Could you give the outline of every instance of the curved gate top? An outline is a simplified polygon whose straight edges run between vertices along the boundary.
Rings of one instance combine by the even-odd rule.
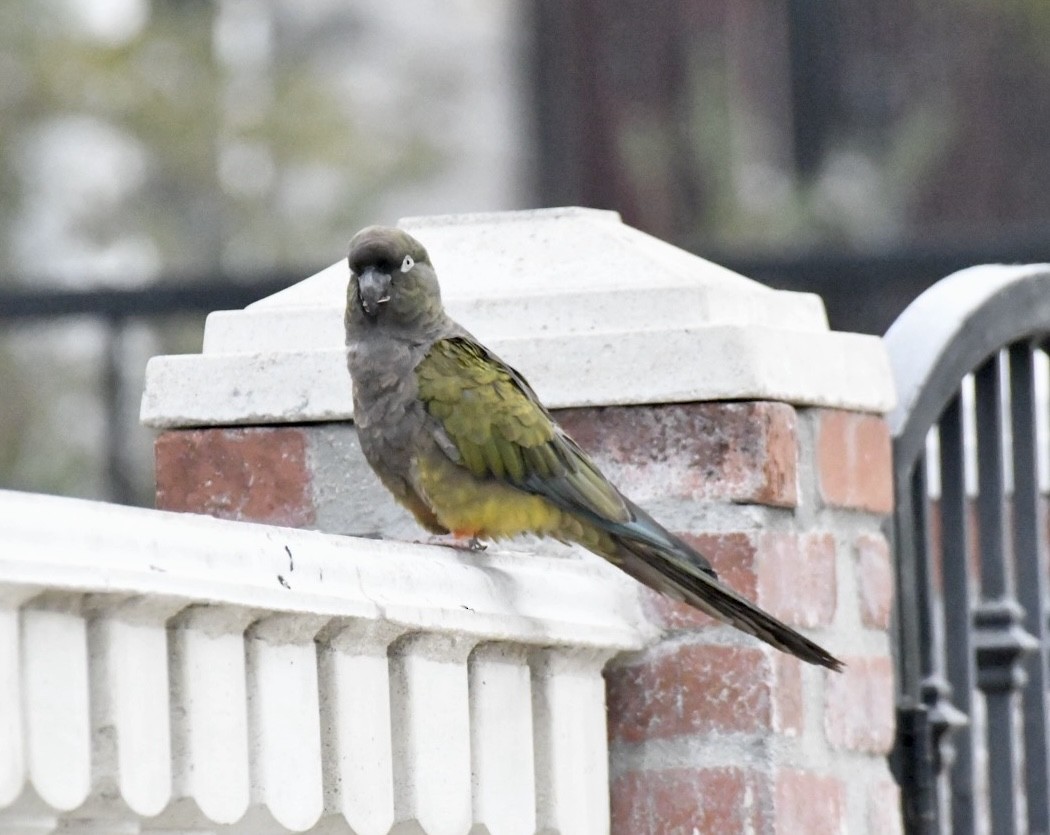
[[[905,310],[884,337],[898,386],[899,406],[889,418],[894,441],[895,512],[892,535],[897,556],[898,739],[892,762],[901,787],[908,833],[1050,833],[1050,776],[1047,719],[1048,557],[1044,492],[1047,475],[1048,365],[1045,349],[1050,342],[1050,265],[973,267],[936,283]]]

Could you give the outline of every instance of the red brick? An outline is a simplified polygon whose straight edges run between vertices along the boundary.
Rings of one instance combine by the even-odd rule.
[[[890,658],[882,656],[844,658],[845,668],[843,673],[826,675],[825,702],[825,729],[828,741],[834,748],[877,754],[887,754],[893,743],[895,727],[894,696],[894,674]]]
[[[735,590],[792,626],[809,627],[829,624],[835,615],[837,592],[835,539],[830,533],[823,532],[800,535],[789,532],[771,532],[757,533],[734,532],[722,534],[683,535],[684,539],[709,559],[721,579]],[[692,629],[709,627],[719,622],[689,605],[653,592],[646,594],[646,606],[652,619],[665,629]]]
[[[773,708],[776,696],[773,666],[767,653],[756,648],[687,644],[671,647],[657,647],[640,663],[608,670],[606,674],[610,739],[632,743],[645,740],[715,732],[757,732],[774,729],[777,718]]]
[[[841,835],[847,831],[846,811],[847,807],[846,789],[843,781],[836,777],[783,769],[777,775],[775,789],[775,816],[774,831],[780,835]]]
[[[857,539],[856,547],[861,619],[865,626],[878,629],[888,629],[893,600],[894,580],[890,549],[884,537],[880,535],[863,535]]]
[[[804,716],[802,670],[803,662],[788,654],[776,652],[773,657],[775,683],[773,704],[774,712],[773,725],[781,733],[791,736],[800,736],[804,729]]]
[[[755,572],[755,561],[756,549],[752,533],[732,532],[722,534],[682,535],[683,539],[695,548],[708,559],[722,580],[749,599],[755,600],[757,591],[757,580]],[[647,591],[644,600],[651,619],[663,628],[672,630],[704,628],[721,623],[692,606],[674,600],[654,591]]]
[[[893,509],[891,440],[886,422],[878,416],[835,410],[819,410],[817,425],[817,459],[818,479],[821,498],[828,505],[888,514]]]
[[[734,403],[701,403],[571,409],[559,411],[556,416],[560,424],[592,455],[606,474],[628,495],[639,501],[668,497],[708,500],[717,499],[786,507],[796,507],[798,461],[796,412],[791,405],[771,402],[738,402]]]
[[[835,538],[829,533],[796,534],[780,532],[766,532],[759,538],[758,559],[758,589],[757,602],[770,613],[792,626],[801,627],[827,626],[835,616],[837,597],[836,548]]]
[[[874,835],[903,835],[903,829],[900,802],[900,790],[896,783],[891,780],[882,780],[871,786],[869,790],[868,807],[868,831]]]
[[[171,431],[160,434],[155,445],[157,493],[156,500],[158,509],[207,514],[223,518],[297,527],[310,526],[315,516],[311,496],[305,434],[296,427],[259,428],[221,428]]]
[[[674,769],[643,772],[630,772],[615,779],[611,785],[611,835],[704,835],[767,831],[763,810],[762,795],[766,794],[764,776],[733,767]]]

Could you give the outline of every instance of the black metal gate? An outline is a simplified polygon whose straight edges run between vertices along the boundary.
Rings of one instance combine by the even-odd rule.
[[[905,310],[885,336],[901,401],[890,419],[893,436],[896,508],[892,529],[897,561],[898,736],[892,762],[902,790],[906,832],[926,835],[984,833],[1050,834],[1050,795],[1047,714],[1048,563],[1046,517],[1040,481],[1047,459],[1047,346],[1050,342],[1050,264],[1018,267],[984,266],[958,272],[930,288]]]

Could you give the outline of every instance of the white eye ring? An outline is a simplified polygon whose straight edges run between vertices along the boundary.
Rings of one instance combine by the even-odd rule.
[[[406,273],[413,267],[415,263],[413,259],[410,255],[406,255],[402,263],[401,268],[401,272]]]

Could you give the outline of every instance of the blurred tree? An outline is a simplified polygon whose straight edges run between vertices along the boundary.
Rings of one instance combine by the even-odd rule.
[[[128,258],[110,268],[104,258],[97,264],[112,278],[129,263],[140,270],[201,274],[220,266],[250,268],[299,260],[316,245],[319,259],[340,251],[351,229],[374,211],[376,197],[392,187],[430,175],[441,159],[422,127],[405,121],[398,132],[380,133],[360,127],[369,120],[332,80],[340,64],[315,60],[315,43],[300,30],[305,23],[272,3],[235,0],[208,3],[167,0],[110,3],[111,15],[142,19],[120,28],[110,21],[100,30],[84,19],[91,0],[51,1],[39,15],[18,2],[0,3],[0,63],[17,82],[0,96],[0,180],[7,195],[0,260],[9,269],[50,273],[72,269],[80,281],[95,257],[123,241]],[[85,180],[65,208],[52,199],[40,212],[65,212],[62,232],[81,243],[74,263],[45,250],[64,242],[48,233],[59,221],[35,215],[34,200],[48,185],[47,168],[65,156],[70,176]],[[330,14],[321,21],[329,37],[345,37],[348,44],[361,32],[353,15]],[[421,80],[421,93],[441,76]],[[12,223],[19,214],[33,220]]]
[[[581,203],[619,209],[629,222],[687,246],[739,251],[893,247],[916,242],[1011,239],[1047,229],[1050,217],[1050,104],[1044,93],[1050,81],[1050,6],[1043,0],[954,0],[944,3],[918,3],[913,0],[791,0],[782,4],[751,0],[626,2],[613,5],[591,0],[531,0],[537,22],[535,67],[541,202]]]
[[[339,258],[353,229],[382,217],[393,193],[419,186],[442,175],[449,146],[433,129],[437,107],[426,104],[458,92],[464,70],[454,62],[404,63],[392,59],[413,46],[389,37],[379,1],[354,5],[316,4],[307,10],[291,0],[44,0],[35,4],[0,0],[0,268],[0,284],[23,280],[83,287],[101,283],[146,284],[156,279],[216,280],[219,275],[249,282],[258,271],[282,267],[306,271]],[[103,323],[81,323],[9,330],[0,337],[0,485],[86,496],[105,496],[101,475],[105,424],[98,394],[107,339]],[[138,381],[148,355],[200,348],[200,322],[138,327],[120,343],[127,377]],[[149,433],[133,428],[134,490],[143,504],[151,500]],[[377,35],[385,41],[385,76],[361,72]],[[133,383],[123,410],[134,428],[139,387]],[[376,85],[387,98],[384,110],[372,106]],[[388,109],[412,116],[384,121]]]

